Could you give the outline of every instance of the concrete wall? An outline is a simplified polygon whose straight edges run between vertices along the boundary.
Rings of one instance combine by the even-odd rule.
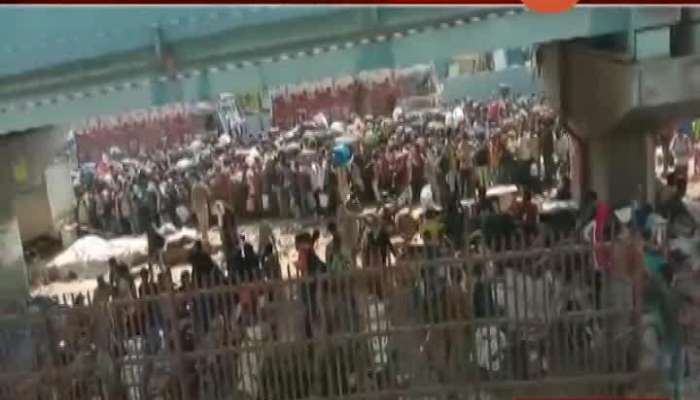
[[[561,83],[565,73],[562,61],[563,53],[563,45],[556,43],[541,46],[537,49],[536,66],[538,75],[543,78],[540,84],[544,92],[547,96],[552,107],[561,114],[565,113],[566,106],[562,97],[562,87]]]
[[[653,140],[650,134],[640,131],[622,131],[591,139],[589,143],[590,147],[588,164],[590,168],[590,187],[597,192],[600,200],[608,202],[613,206],[625,204],[634,198],[642,201],[653,202],[654,182]]]
[[[76,201],[70,173],[74,166],[66,160],[61,160],[50,165],[45,171],[46,192],[50,210],[53,232],[59,235],[62,223],[68,220],[74,220],[74,213]]]
[[[639,105],[644,108],[650,109],[659,108],[664,109],[665,113],[673,117],[683,116],[688,117],[700,115],[698,104],[700,100],[700,56],[695,55],[661,60],[647,61],[639,63],[640,84]]]
[[[572,126],[579,132],[591,136],[607,134],[636,104],[637,98],[637,77],[634,66],[591,53],[575,51],[567,51],[565,63],[567,69],[564,84],[564,90],[567,118]]]
[[[529,94],[536,93],[541,91],[540,81],[534,75],[532,69],[525,67],[516,67],[514,68],[509,68],[499,71],[479,73],[472,75],[459,76],[447,79],[443,83],[443,90],[442,97],[447,101],[454,101],[467,97],[478,100],[485,100],[494,97],[497,93],[499,84],[503,83],[509,85],[513,94]]]
[[[29,292],[29,287],[28,278],[24,261],[22,244],[20,238],[17,220],[14,218],[0,220],[0,315],[5,315],[17,313],[23,309]]]
[[[54,229],[53,220],[47,193],[44,186],[40,186],[34,188],[30,191],[15,194],[13,206],[19,227],[20,235],[22,242],[30,241],[44,235],[54,235]]]
[[[67,133],[65,129],[60,127],[48,127],[12,134],[0,139],[0,164],[3,168],[2,181],[8,183],[6,189],[8,194],[15,194],[8,200],[16,216],[22,241],[31,240],[43,234],[54,234],[54,225],[52,213],[46,187],[46,177],[45,172],[56,156],[66,145]],[[27,167],[28,179],[22,184],[15,182],[12,169],[17,163],[25,163]]]

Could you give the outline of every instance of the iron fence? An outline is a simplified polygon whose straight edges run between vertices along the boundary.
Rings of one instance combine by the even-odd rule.
[[[515,241],[508,245],[475,247],[458,255],[441,256],[424,249],[407,252],[391,267],[305,276],[288,271],[286,278],[246,276],[227,282],[206,279],[203,286],[180,291],[170,290],[142,298],[94,302],[90,295],[82,301],[71,295],[23,320],[21,340],[3,336],[3,346],[16,345],[1,354],[6,361],[19,360],[18,349],[30,350],[25,369],[0,373],[0,399],[238,399],[285,400],[310,398],[453,399],[496,399],[530,395],[618,394],[636,376],[639,352],[638,317],[633,286],[613,275],[595,269],[591,246],[562,242],[541,244]]]

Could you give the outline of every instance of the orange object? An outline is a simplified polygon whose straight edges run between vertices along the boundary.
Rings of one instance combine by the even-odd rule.
[[[573,8],[578,2],[578,0],[522,0],[526,7],[533,11],[541,13],[559,13],[567,11]]]

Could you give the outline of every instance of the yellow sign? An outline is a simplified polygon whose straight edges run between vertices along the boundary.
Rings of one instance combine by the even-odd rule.
[[[260,93],[256,92],[252,92],[248,93],[245,93],[237,96],[237,100],[239,105],[243,112],[248,113],[257,113],[261,112],[262,106],[261,101],[261,97]]]
[[[22,159],[17,162],[13,164],[13,174],[15,182],[19,184],[27,184],[29,176],[28,166],[26,160]]]

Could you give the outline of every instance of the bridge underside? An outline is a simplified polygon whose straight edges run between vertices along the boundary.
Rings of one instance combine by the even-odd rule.
[[[693,11],[682,13],[678,10],[678,16],[656,27],[657,32],[648,31],[633,33],[626,51],[600,51],[584,41],[570,41],[547,45],[541,48],[541,65],[547,91],[555,107],[559,110],[562,119],[577,138],[579,160],[573,165],[577,192],[589,189],[595,190],[601,199],[615,205],[627,202],[634,198],[654,204],[656,188],[655,161],[654,157],[658,133],[681,119],[700,116],[700,40],[700,15]]]
[[[630,10],[581,8],[556,17],[545,17],[519,9],[457,8],[383,8],[364,7],[344,9],[325,15],[313,16],[277,23],[237,28],[203,37],[189,37],[165,45],[174,58],[179,72],[167,79],[154,54],[154,45],[97,58],[0,78],[0,133],[50,123],[65,124],[91,116],[109,114],[176,101],[188,101],[208,98],[222,92],[260,91],[281,85],[357,73],[366,70],[432,63],[443,76],[446,72],[448,63],[455,55],[484,52],[501,48],[516,48],[559,40],[615,34],[627,30],[631,23]]]

